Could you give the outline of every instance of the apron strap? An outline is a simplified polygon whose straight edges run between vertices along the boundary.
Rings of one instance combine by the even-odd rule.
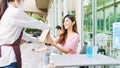
[[[22,68],[22,62],[21,57],[20,44],[23,32],[23,29],[18,39],[12,44],[4,44],[0,46],[0,58],[1,56],[1,46],[12,46],[13,50],[14,50],[17,62],[17,68]]]

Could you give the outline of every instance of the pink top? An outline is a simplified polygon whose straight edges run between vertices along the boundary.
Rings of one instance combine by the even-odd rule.
[[[78,34],[76,33],[73,34],[73,35],[67,38],[65,43],[62,47],[62,48],[67,49],[69,48],[73,50],[67,54],[71,54],[69,55],[74,54],[76,54],[77,48],[80,38]],[[58,41],[60,37],[57,37],[56,41]]]

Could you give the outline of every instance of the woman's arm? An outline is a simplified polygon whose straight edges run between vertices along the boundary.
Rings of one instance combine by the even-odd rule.
[[[72,51],[72,49],[68,48],[65,49],[57,45],[59,44],[55,43],[53,44],[51,44],[63,53],[67,54]]]
[[[55,41],[51,39],[52,40],[51,44],[55,47],[62,52],[66,54],[70,53],[71,51],[76,49],[78,44],[79,38],[79,36],[78,35],[74,35],[76,36],[72,37],[70,41],[67,41],[70,43],[66,43],[65,46],[68,45],[70,47],[66,48],[62,47],[58,46],[58,45]],[[53,43],[53,41],[54,41],[54,42]]]
[[[48,51],[50,47],[51,46],[44,46],[44,48],[36,49],[32,49],[32,51],[37,52],[41,52]]]
[[[66,49],[65,49],[57,45],[59,44],[57,42],[59,37],[58,36],[57,40],[55,40],[49,35],[51,34],[48,34],[48,38],[47,36],[49,43],[50,41],[51,45],[55,47],[63,53],[67,54],[68,53],[73,49],[68,48]]]

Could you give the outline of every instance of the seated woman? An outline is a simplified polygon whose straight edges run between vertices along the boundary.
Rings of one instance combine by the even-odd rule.
[[[63,20],[61,33],[59,35],[55,41],[54,41],[50,35],[47,37],[49,41],[48,43],[49,43],[54,47],[50,47],[47,51],[42,52],[42,56],[43,60],[42,58],[43,67],[41,68],[46,68],[46,67],[49,63],[49,57],[52,52],[58,53],[61,54],[61,53],[64,54],[75,55],[77,52],[76,53],[78,45],[80,39],[79,36],[77,29],[77,24],[74,16],[73,15],[69,15],[69,14],[65,16]]]

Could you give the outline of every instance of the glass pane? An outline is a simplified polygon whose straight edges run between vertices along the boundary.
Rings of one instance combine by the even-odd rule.
[[[103,25],[104,21],[103,16],[103,11],[99,11],[98,13],[97,11],[97,31],[98,33],[102,31],[104,27],[104,23]]]
[[[120,22],[120,4],[118,4],[116,8],[117,9],[116,16],[116,22]]]
[[[112,31],[112,23],[114,23],[114,7],[109,7],[111,8],[107,8],[105,11],[105,15],[106,23],[106,27],[107,31]]]

